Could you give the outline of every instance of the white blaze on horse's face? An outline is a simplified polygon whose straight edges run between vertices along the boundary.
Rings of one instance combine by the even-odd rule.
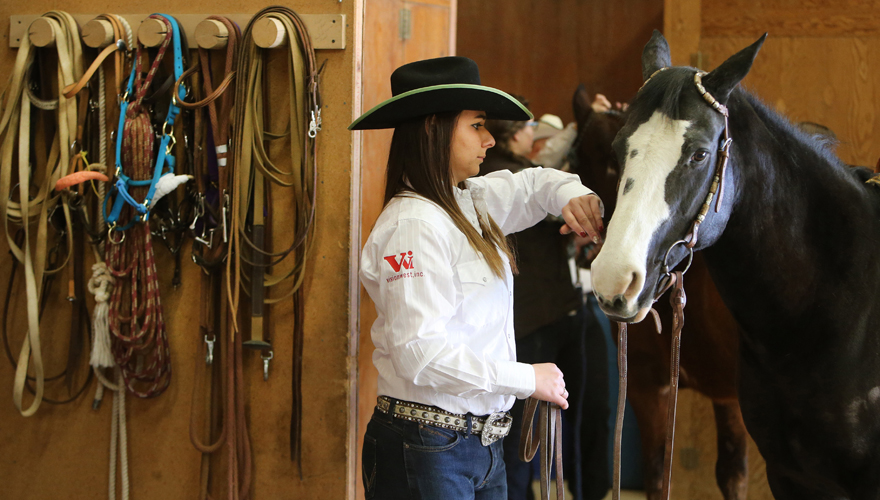
[[[655,232],[670,215],[670,208],[665,199],[665,187],[667,178],[679,163],[687,129],[692,122],[684,120],[674,120],[656,110],[648,121],[641,124],[626,140],[626,146],[616,208],[608,227],[607,236],[602,250],[591,266],[592,287],[606,313],[631,322],[642,321],[651,307],[638,307],[637,299],[645,286],[646,268],[649,248]]]

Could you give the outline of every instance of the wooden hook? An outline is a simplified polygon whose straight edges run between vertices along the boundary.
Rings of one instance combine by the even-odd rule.
[[[38,47],[51,47],[55,45],[55,32],[48,18],[43,17],[39,17],[30,24],[28,30],[28,36],[32,45]]]
[[[209,50],[215,50],[225,48],[228,42],[228,29],[222,22],[212,19],[205,19],[198,24],[195,29],[195,36],[198,47]]]
[[[287,43],[286,29],[281,21],[272,17],[268,16],[257,21],[254,25],[252,30],[254,42],[259,47],[268,49],[282,47]]]
[[[102,48],[115,42],[114,37],[113,25],[108,21],[95,18],[85,24],[82,29],[82,39],[85,44],[92,48]]]
[[[161,20],[157,19],[147,18],[140,25],[137,32],[137,36],[140,43],[146,47],[157,47],[164,41],[167,33],[167,29],[165,24]]]

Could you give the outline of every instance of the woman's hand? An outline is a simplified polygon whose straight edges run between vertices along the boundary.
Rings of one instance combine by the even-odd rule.
[[[553,363],[543,363],[531,365],[535,371],[536,383],[536,388],[531,397],[539,400],[548,401],[556,404],[566,410],[569,406],[567,400],[568,392],[565,388],[565,384],[561,370]]]
[[[562,210],[562,216],[566,223],[560,229],[560,234],[568,234],[573,232],[583,237],[589,237],[594,243],[599,244],[604,227],[602,220],[602,216],[605,208],[597,195],[591,193],[588,195],[572,198],[569,202]]]

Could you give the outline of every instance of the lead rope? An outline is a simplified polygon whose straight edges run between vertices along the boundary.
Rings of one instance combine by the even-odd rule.
[[[22,40],[14,68],[3,96],[0,124],[0,215],[3,219],[8,244],[13,255],[24,267],[28,325],[16,368],[13,395],[14,404],[23,416],[33,416],[43,400],[45,378],[40,339],[40,298],[43,294],[44,277],[57,273],[65,266],[73,249],[72,228],[68,207],[62,204],[68,251],[64,262],[53,269],[47,269],[47,254],[49,215],[59,203],[60,197],[51,192],[52,187],[70,165],[69,152],[74,140],[77,121],[76,100],[59,96],[58,100],[46,103],[31,98],[26,76],[33,65],[35,51],[26,35]],[[58,89],[80,77],[82,70],[82,54],[77,24],[70,15],[59,11],[51,11],[45,15],[55,35],[58,70],[55,78]],[[38,127],[34,169],[30,166],[31,103],[46,109],[55,109],[57,128],[48,158],[44,158],[43,144],[39,144],[43,128]],[[23,394],[32,360],[36,384],[34,399],[26,409],[23,404]],[[17,243],[8,222],[21,225],[25,237],[20,247]],[[19,202],[10,199],[13,170],[18,174]],[[37,223],[36,247],[32,249],[30,225]],[[31,178],[39,189],[36,198],[30,197]],[[13,152],[18,145],[17,169],[13,167]]]
[[[121,369],[126,386],[136,397],[147,398],[159,395],[169,386],[171,375],[170,354],[159,292],[159,286],[149,226],[149,208],[161,195],[158,182],[167,163],[173,177],[173,158],[170,154],[173,124],[177,108],[173,105],[163,127],[159,158],[153,168],[153,133],[148,114],[141,104],[169,45],[174,44],[175,72],[181,57],[180,41],[176,22],[162,15],[156,14],[149,17],[164,22],[168,31],[147,76],[143,79],[139,68],[142,48],[138,46],[128,88],[122,102],[120,121],[120,132],[117,137],[117,151],[121,151],[122,158],[117,158],[117,170],[116,197],[111,214],[105,216],[110,224],[109,235],[121,234],[121,240],[110,239],[107,259],[111,273],[117,278],[128,277],[128,283],[120,280],[111,296],[109,319],[110,328],[116,340],[114,344],[114,356]],[[126,226],[116,227],[120,217],[127,211],[131,217]],[[125,98],[135,93],[135,100],[130,106]],[[123,174],[123,167],[129,167],[131,178]],[[127,287],[130,295],[127,302],[122,293]],[[137,388],[145,383],[146,389]]]

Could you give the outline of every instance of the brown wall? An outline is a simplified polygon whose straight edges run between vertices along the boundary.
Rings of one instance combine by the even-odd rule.
[[[352,134],[345,129],[352,119],[353,77],[355,73],[355,1],[303,0],[283,3],[300,13],[346,13],[348,48],[318,52],[318,63],[328,60],[323,76],[324,105],[323,130],[319,135],[317,228],[305,283],[306,302],[303,371],[304,421],[302,479],[289,456],[288,445],[291,410],[292,307],[289,299],[272,308],[275,355],[268,383],[262,380],[262,366],[257,353],[245,352],[245,390],[254,460],[253,498],[344,498],[348,495],[349,423],[354,408],[350,408],[349,361],[349,236],[352,151]],[[200,457],[188,439],[193,371],[205,363],[195,352],[201,341],[198,332],[199,269],[189,260],[189,244],[183,250],[183,285],[177,290],[170,286],[171,260],[167,251],[156,243],[161,295],[168,327],[173,373],[170,389],[155,399],[145,400],[129,397],[127,406],[132,498],[197,498]],[[56,498],[89,499],[106,497],[111,403],[109,393],[99,411],[90,410],[94,385],[75,403],[57,408],[44,403],[34,417],[22,418],[11,403],[13,368],[6,360],[0,360],[0,429],[0,481],[5,499],[41,499]],[[7,46],[10,14],[39,14],[56,7],[76,13],[112,12],[122,4],[97,0],[65,1],[0,2],[0,75],[10,74],[16,52]],[[56,285],[52,293],[42,335],[48,374],[60,371],[66,347],[63,331],[69,318],[64,299],[67,290]],[[182,2],[134,0],[125,4],[123,13],[159,11],[174,14],[257,12],[263,5],[247,5],[231,0]],[[22,293],[13,295],[12,350],[17,355],[22,339]],[[5,237],[0,237],[0,294],[4,296],[10,268]],[[214,462],[215,482],[222,484],[226,463],[218,457]],[[274,130],[283,129],[284,111],[273,112]],[[50,382],[46,395],[59,396],[64,392]],[[286,66],[276,65],[278,80],[286,79]],[[213,490],[216,496],[225,495],[225,487]],[[270,92],[284,91],[276,83]]]
[[[654,29],[661,29],[663,22],[663,2],[659,0],[602,0],[596,1],[560,0],[460,0],[458,17],[458,55],[470,57],[478,63],[483,83],[528,98],[534,114],[552,113],[561,116],[566,123],[573,120],[572,97],[578,84],[584,83],[590,93],[603,93],[612,101],[627,102],[641,86],[641,70],[638,62],[644,42]]]

